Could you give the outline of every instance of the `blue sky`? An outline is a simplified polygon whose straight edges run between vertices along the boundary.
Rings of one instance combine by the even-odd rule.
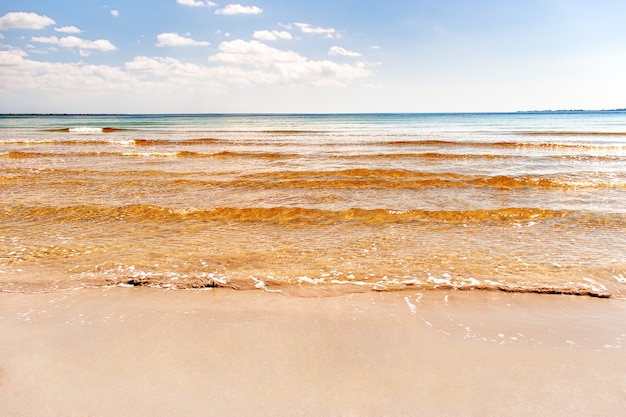
[[[328,0],[312,1],[266,0],[109,0],[3,0],[0,7],[0,112],[195,113],[226,112],[413,112],[502,111],[545,109],[600,109],[626,107],[626,2],[622,0],[529,0],[522,1],[400,0]]]

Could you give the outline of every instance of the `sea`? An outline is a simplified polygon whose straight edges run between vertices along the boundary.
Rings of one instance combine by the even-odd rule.
[[[350,114],[0,115],[0,292],[45,292],[109,286],[147,286],[175,290],[208,290],[218,287],[281,293],[288,296],[314,297],[373,291],[438,290],[523,292],[577,295],[626,299],[626,111],[569,111],[547,112],[434,114]]]

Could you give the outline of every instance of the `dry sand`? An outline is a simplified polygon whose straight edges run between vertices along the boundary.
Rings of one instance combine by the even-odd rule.
[[[566,296],[443,291],[357,294],[325,298],[296,298],[261,292],[218,289],[206,291],[172,291],[141,288],[109,288],[38,294],[0,294],[0,416],[491,416],[614,416],[626,414],[626,301]]]

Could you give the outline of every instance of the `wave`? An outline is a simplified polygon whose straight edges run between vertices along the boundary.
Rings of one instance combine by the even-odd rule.
[[[132,144],[139,146],[146,146],[169,145],[202,145],[211,144],[222,143],[227,142],[221,139],[213,138],[197,138],[193,139],[134,139]]]
[[[262,133],[279,134],[293,135],[294,134],[311,134],[330,133],[325,131],[311,130],[300,130],[288,129],[284,130],[278,129],[276,130],[265,130],[261,131]],[[254,131],[252,131],[248,133],[254,133]]]
[[[457,280],[439,280],[432,282],[412,278],[375,280],[367,281],[314,278],[303,276],[284,279],[249,276],[245,278],[210,272],[187,271],[183,272],[142,270],[134,267],[118,267],[111,270],[79,274],[75,277],[68,273],[69,279],[50,282],[29,282],[5,280],[0,285],[0,293],[46,293],[84,288],[131,287],[146,287],[173,290],[199,290],[215,288],[229,288],[241,291],[264,291],[302,297],[315,297],[368,292],[445,291],[480,291],[548,295],[563,295],[600,298],[611,298],[616,295],[612,290],[583,283],[570,283],[561,285],[529,284],[496,282],[489,280],[480,281],[475,279]]]
[[[565,142],[544,142],[522,141],[499,141],[495,142],[463,141],[433,140],[411,140],[395,141],[390,141],[380,142],[381,145],[387,145],[396,147],[403,146],[424,147],[422,146],[446,148],[452,147],[473,148],[534,148],[546,150],[597,150],[601,149],[614,150],[626,150],[626,145],[610,143],[597,143],[583,142],[579,143]]]
[[[234,186],[272,188],[377,188],[400,189],[488,187],[502,190],[527,188],[565,190],[576,188],[626,188],[626,177],[622,179],[611,177],[609,182],[598,179],[594,181],[580,181],[568,176],[540,177],[528,175],[520,176],[478,176],[448,172],[437,173],[386,169],[353,169],[349,170],[321,171],[291,171],[269,172],[244,176],[230,184]]]
[[[11,159],[18,159],[37,158],[41,158],[58,156],[60,155],[56,153],[46,152],[37,152],[15,151],[10,151],[6,152],[0,153],[0,157],[3,157]]]
[[[598,288],[592,285],[572,283],[565,285],[519,284],[499,282],[489,280],[481,281],[475,279],[455,280],[448,279],[422,280],[412,278],[363,281],[302,277],[295,277],[290,279],[262,278],[251,277],[245,278],[234,278],[222,274],[208,273],[183,274],[184,278],[180,279],[176,273],[158,273],[133,270],[126,274],[110,274],[99,286],[121,286],[166,288],[176,290],[215,288],[230,288],[238,290],[261,290],[292,295],[305,296],[311,293],[315,296],[330,294],[350,293],[368,291],[380,292],[423,291],[480,291],[533,294],[582,296],[598,298],[610,298],[614,295],[607,288]],[[172,275],[177,278],[172,281]]]
[[[580,282],[573,281],[552,284],[536,282],[513,282],[484,279],[452,277],[445,273],[442,277],[435,277],[429,274],[427,278],[423,278],[420,272],[415,276],[381,277],[369,277],[365,279],[332,277],[327,274],[318,277],[300,276],[279,276],[262,272],[257,276],[248,274],[226,273],[204,271],[179,267],[155,269],[153,266],[144,268],[133,265],[118,264],[108,268],[106,263],[97,265],[94,269],[78,273],[68,272],[64,279],[56,279],[51,281],[27,282],[20,280],[5,280],[0,283],[0,292],[13,293],[42,293],[82,288],[98,288],[115,286],[124,287],[147,287],[174,290],[193,290],[213,288],[231,288],[237,290],[260,290],[294,296],[314,297],[362,292],[447,291],[478,291],[580,296],[600,298],[611,298],[620,292],[618,288],[610,289],[595,280],[585,279]],[[33,260],[68,257],[68,251],[58,247],[56,251],[45,250],[34,255]],[[85,251],[82,256],[89,255],[90,251]]]
[[[79,151],[78,147],[103,145],[109,147],[119,146],[125,148],[131,147],[146,148],[153,150],[164,147],[184,147],[222,146],[221,152],[228,152],[225,147],[231,146],[238,147],[271,148],[270,154],[279,148],[296,148],[302,146],[320,151],[309,157],[326,157],[338,159],[390,159],[413,158],[437,160],[454,159],[506,159],[523,157],[525,155],[507,153],[502,150],[536,150],[543,153],[542,157],[577,158],[584,156],[592,158],[601,158],[608,155],[597,155],[597,153],[608,152],[619,154],[607,156],[621,160],[626,158],[622,153],[626,151],[626,144],[587,142],[574,143],[570,142],[534,142],[530,141],[490,142],[430,140],[413,140],[399,141],[391,140],[380,142],[353,142],[343,141],[339,138],[334,138],[332,143],[325,141],[317,143],[308,143],[300,141],[245,139],[232,140],[208,137],[189,139],[153,138],[120,138],[115,135],[106,137],[84,135],[84,139],[76,137],[26,140],[16,139],[1,139],[0,144],[9,145],[46,146],[53,145],[62,146],[66,152]],[[203,155],[212,156],[213,152],[193,149],[197,154],[181,152],[178,157],[188,156],[199,157]],[[237,152],[233,152],[232,156],[241,156]],[[250,154],[262,155],[263,151]],[[341,147],[349,147],[345,153]],[[380,150],[388,148],[390,152]],[[291,152],[293,156],[299,155]]]
[[[485,210],[434,210],[399,210],[354,208],[338,211],[294,207],[248,208],[224,207],[206,209],[194,208],[184,208],[180,209],[151,205],[138,204],[119,207],[110,207],[98,205],[52,206],[27,206],[5,207],[0,213],[0,217],[28,220],[66,222],[88,220],[96,222],[129,221],[179,221],[183,220],[252,223],[319,225],[332,225],[349,222],[367,225],[376,225],[408,223],[489,224],[537,222],[567,219],[571,223],[597,226],[626,227],[626,214],[586,212],[565,210],[551,210],[536,208],[519,208],[515,207]]]
[[[212,152],[190,151],[160,151],[155,146],[158,141],[152,144],[141,143],[137,146],[151,148],[140,151],[129,151],[125,150],[115,151],[87,151],[69,150],[56,152],[14,151],[0,152],[0,158],[19,159],[61,157],[69,155],[77,157],[149,157],[162,158],[162,157],[199,159],[204,158],[211,159],[218,158],[222,159],[235,158],[266,159],[297,159],[303,156],[299,154],[283,152],[252,152],[222,151]],[[349,154],[345,155],[337,154],[324,156],[336,160],[395,160],[399,159],[444,160],[498,160],[523,159],[527,157],[520,155],[516,155],[477,153],[447,153],[425,152],[423,153],[403,153]],[[626,156],[615,155],[563,154],[546,156],[542,158],[560,160],[589,161],[626,162]],[[70,141],[62,144],[78,144],[82,145],[105,144],[112,144],[106,141]],[[124,141],[123,145],[134,145],[137,140]],[[130,149],[127,146],[122,149]]]
[[[78,157],[150,157],[203,158],[224,158],[279,159],[291,158],[296,159],[303,157],[299,154],[283,152],[243,152],[222,150],[217,152],[187,151],[159,151],[157,147],[163,143],[160,141],[131,140],[133,141],[119,141],[118,144],[125,145],[120,151],[82,151],[70,149],[57,152],[19,151],[10,151],[0,152],[0,157],[15,159],[57,157],[70,155]],[[441,160],[494,160],[523,159],[527,157],[520,155],[494,154],[482,153],[450,153],[425,152],[421,153],[380,153],[370,154],[366,153],[354,154],[336,154],[324,156],[336,160],[387,160],[406,159]],[[618,155],[561,154],[544,156],[544,158],[552,158],[560,160],[593,161],[626,162],[626,156]],[[79,145],[112,144],[107,141],[70,141],[62,144],[67,145]],[[130,145],[149,148],[141,151],[128,151]]]
[[[59,157],[70,155],[77,157],[151,157],[160,158],[164,157],[179,158],[193,158],[198,159],[202,158],[213,159],[217,158],[221,159],[236,158],[265,159],[274,159],[299,158],[301,155],[290,153],[262,152],[236,152],[230,151],[208,152],[182,151],[173,151],[169,152],[165,151],[160,152],[156,150],[145,150],[143,151],[114,151],[52,152],[14,151],[0,152],[0,157],[12,159],[42,158]]]
[[[79,133],[83,134],[104,133],[108,133],[133,130],[131,129],[124,128],[106,127],[79,126],[77,127],[72,127],[53,129],[45,129],[44,132],[58,132]]]
[[[236,142],[221,139],[211,138],[181,139],[148,139],[136,138],[132,139],[111,137],[107,138],[86,136],[85,138],[78,139],[61,137],[49,139],[48,138],[31,140],[11,139],[4,139],[0,140],[0,144],[15,145],[27,145],[31,146],[42,145],[61,145],[65,146],[76,145],[80,146],[87,145],[104,145],[143,146],[191,145],[224,144],[231,144]],[[255,144],[252,140],[249,144]],[[122,129],[112,131],[121,131]]]
[[[543,136],[626,136],[626,132],[608,131],[553,131],[545,130],[543,131],[520,131],[512,132],[520,135]]]
[[[424,152],[422,153],[389,153],[367,154],[341,155],[334,155],[330,158],[337,159],[417,159],[444,160],[446,159],[455,160],[484,159],[507,159],[520,158],[520,156],[512,155],[501,155],[478,153],[469,154],[465,153],[448,153]]]
[[[242,188],[271,190],[278,189],[384,189],[406,190],[430,188],[452,189],[471,188],[490,188],[500,190],[528,189],[566,191],[578,189],[626,189],[626,175],[619,174],[595,175],[592,179],[582,178],[567,174],[545,177],[528,175],[518,176],[499,175],[495,176],[480,176],[450,172],[429,172],[387,169],[356,169],[321,171],[292,171],[262,172],[244,175],[225,172],[213,175],[232,177],[228,179],[203,179],[193,178],[194,173],[173,173],[158,170],[104,172],[89,170],[43,169],[34,171],[27,168],[6,169],[0,178],[22,179],[28,181],[41,181],[45,175],[46,183],[64,184],[68,182],[75,183],[83,178],[85,182],[106,181],[115,177],[117,186],[122,187],[127,183],[133,186],[139,178],[148,178],[163,186],[170,184],[184,184],[189,186]],[[212,158],[229,158],[234,157],[279,159],[290,157],[282,154],[234,154],[228,152],[208,155],[195,154],[185,157]],[[127,152],[126,156],[135,157],[172,158],[178,157],[178,153],[157,153]],[[45,154],[18,152],[13,152],[10,158],[22,158],[52,156],[57,154]]]
[[[270,152],[248,153],[242,152],[224,151],[212,153],[187,151],[177,152],[176,156],[182,158],[186,157],[191,158],[243,158],[270,159],[299,158],[301,155],[295,154]]]

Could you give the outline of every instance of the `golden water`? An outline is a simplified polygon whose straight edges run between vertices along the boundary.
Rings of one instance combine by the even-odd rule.
[[[176,288],[230,287],[267,290],[299,295],[322,295],[356,291],[446,288],[549,292],[624,297],[626,280],[626,115],[608,119],[600,113],[593,120],[562,116],[485,115],[377,116],[166,116],[0,117],[0,291],[42,291],[104,285],[148,285]]]

